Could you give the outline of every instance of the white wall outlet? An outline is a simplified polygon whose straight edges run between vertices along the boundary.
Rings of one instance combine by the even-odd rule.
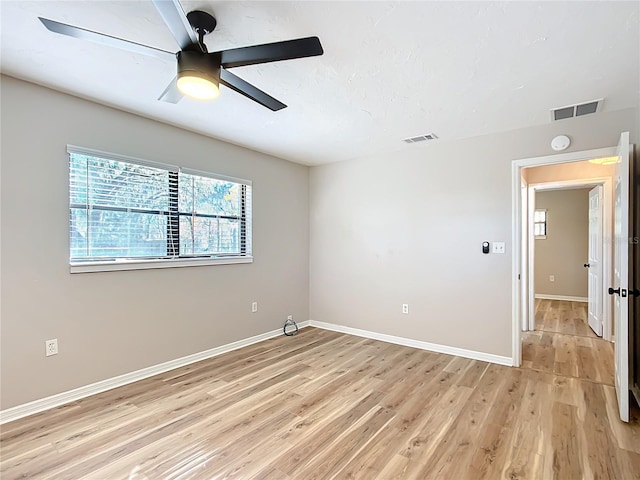
[[[57,355],[58,353],[58,344],[57,339],[52,339],[50,340],[46,340],[45,343],[45,355],[48,356]]]
[[[549,277],[549,281],[551,282],[555,282],[555,277],[554,275],[550,275]]]
[[[251,309],[252,313],[254,313],[258,311],[258,302],[252,302]]]
[[[287,317],[287,321],[288,320],[292,321],[293,320],[293,316],[292,315],[288,315]]]
[[[409,312],[409,305],[407,304],[402,304],[402,313],[404,314],[408,314]]]
[[[505,242],[493,242],[492,245],[492,253],[499,254],[504,254],[506,249]]]

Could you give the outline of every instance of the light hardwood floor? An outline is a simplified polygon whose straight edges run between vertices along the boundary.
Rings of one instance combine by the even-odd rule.
[[[0,478],[118,480],[251,479],[272,480],[295,479],[443,479],[447,480],[510,479],[640,479],[640,427],[638,410],[632,411],[632,424],[626,425],[617,420],[614,388],[602,383],[523,368],[511,368],[389,344],[308,327],[295,336],[275,338],[2,426]]]
[[[587,303],[580,302],[540,299],[535,299],[535,330],[543,331],[553,333],[566,334],[591,338],[599,338],[588,325],[587,314]]]
[[[535,310],[535,331],[524,333],[522,355],[523,367],[546,372],[589,380],[614,386],[614,355],[613,344],[596,336],[587,323],[587,303],[536,299]]]

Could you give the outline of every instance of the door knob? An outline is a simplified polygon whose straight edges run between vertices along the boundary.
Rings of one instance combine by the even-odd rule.
[[[589,263],[585,263],[583,266],[586,268],[589,268],[590,266],[590,264]]]
[[[629,296],[640,297],[640,290],[636,288],[630,288],[629,291]]]
[[[614,289],[610,287],[609,286],[608,291],[609,295],[617,294],[620,295],[620,288]]]

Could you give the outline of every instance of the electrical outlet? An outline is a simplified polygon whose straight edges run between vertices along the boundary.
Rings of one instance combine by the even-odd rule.
[[[292,315],[288,315],[287,318],[287,320],[291,320],[291,321],[293,320],[293,316]]]
[[[254,313],[258,311],[258,302],[252,302],[251,310],[253,314]]]
[[[57,339],[53,339],[45,341],[45,355],[48,356],[57,355],[58,353],[58,344]]]
[[[409,305],[407,304],[402,304],[402,313],[404,314],[408,314],[409,312]]]
[[[549,281],[551,282],[555,282],[555,277],[554,275],[550,275],[549,277]]]

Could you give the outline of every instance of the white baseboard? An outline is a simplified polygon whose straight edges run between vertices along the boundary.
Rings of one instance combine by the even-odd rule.
[[[40,399],[0,411],[0,425],[12,421],[72,402],[115,388],[129,384],[143,379],[244,347],[281,335],[283,329],[277,329],[245,339],[132,372]],[[410,347],[504,365],[512,366],[512,358],[426,342],[363,330],[324,322],[310,320],[296,323],[300,329],[310,326]]]
[[[568,301],[581,302],[588,303],[588,297],[568,296],[561,295],[539,294],[535,294],[535,299],[557,300]]]
[[[329,323],[310,320],[309,326],[367,338],[429,351],[446,354],[508,366],[513,366],[513,361],[512,357],[503,356],[432,343],[401,337],[348,327]]]
[[[71,402],[118,387],[126,385],[162,373],[225,353],[284,334],[281,328],[245,339],[234,342],[149,367],[67,391],[0,411],[0,425],[15,420],[47,410]],[[297,322],[299,329],[309,326],[309,321]]]

